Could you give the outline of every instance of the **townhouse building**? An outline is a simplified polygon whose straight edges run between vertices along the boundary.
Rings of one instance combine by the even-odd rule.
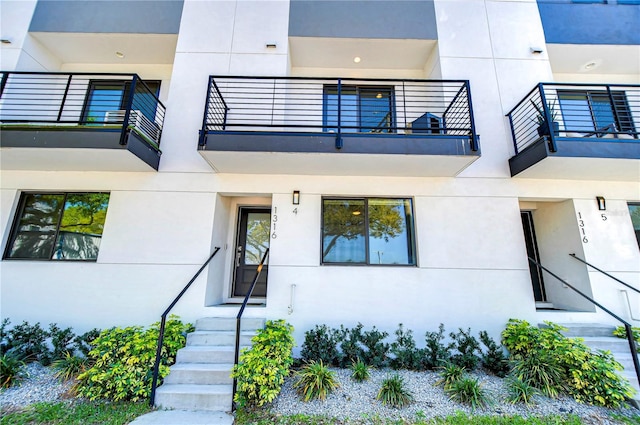
[[[508,319],[619,326],[620,322],[585,296],[637,327],[640,320],[640,8],[637,0],[437,0],[393,1],[219,0],[111,1],[1,0],[0,161],[1,315],[14,321],[53,322],[79,330],[154,322],[218,246],[219,250],[172,311],[186,320],[235,316],[268,248],[267,260],[245,312],[247,318],[283,318],[294,325],[297,344],[315,324],[375,326],[392,334],[400,322],[420,336],[442,323],[449,329],[487,330],[496,338]],[[617,282],[584,261],[627,283]]]

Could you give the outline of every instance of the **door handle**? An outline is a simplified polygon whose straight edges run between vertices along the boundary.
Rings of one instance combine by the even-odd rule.
[[[236,258],[236,267],[240,267],[240,263],[242,252],[242,247],[238,247],[237,249]]]

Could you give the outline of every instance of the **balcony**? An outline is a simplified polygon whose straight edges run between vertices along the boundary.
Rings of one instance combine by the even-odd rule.
[[[0,91],[0,106],[1,154],[2,168],[6,170],[101,171],[152,171],[158,169],[161,154],[160,144],[165,108],[157,96],[160,82],[143,82],[137,74],[42,73],[12,72],[1,74]]]
[[[540,83],[508,114],[514,143],[515,155],[509,161],[512,176],[532,178],[633,181],[640,181],[640,85],[600,84],[576,84]]]
[[[338,175],[441,176],[455,176],[480,157],[479,137],[475,132],[468,81],[342,79],[258,77],[223,77],[211,76],[209,82],[207,99],[199,143],[200,153],[217,172],[244,173]]]

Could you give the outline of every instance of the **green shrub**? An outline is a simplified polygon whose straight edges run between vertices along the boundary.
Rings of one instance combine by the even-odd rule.
[[[632,331],[633,337],[636,343],[636,348],[639,353],[640,353],[640,327],[632,327]],[[624,326],[619,326],[613,331],[613,335],[619,338],[627,339],[627,335],[626,330]]]
[[[94,365],[79,375],[78,395],[92,400],[101,399],[110,399],[114,401],[125,400],[135,401],[149,398],[159,330],[159,322],[147,329],[137,326],[122,328],[116,327],[104,330],[100,334],[93,342],[93,348],[88,354],[88,360]],[[172,315],[166,323],[158,377],[163,378],[169,373],[169,365],[174,363],[177,350],[185,345],[186,339],[186,333],[193,330],[193,325],[185,324]]]
[[[445,330],[443,324],[441,323],[437,332],[426,332],[425,339],[426,344],[425,346],[423,360],[424,368],[432,370],[442,366],[450,360],[450,345],[443,344]]]
[[[24,377],[22,370],[25,364],[20,354],[12,350],[0,354],[0,388],[7,388],[21,381]]]
[[[537,395],[539,391],[528,383],[514,376],[509,376],[506,381],[508,392],[507,400],[513,404],[522,403],[528,406],[533,405],[533,396]]]
[[[484,351],[481,355],[482,364],[485,369],[499,377],[505,377],[509,370],[508,359],[501,346],[496,343],[488,334],[486,331],[480,331],[480,339],[482,343],[487,349],[486,354]]]
[[[46,343],[50,335],[46,330],[41,327],[39,322],[34,325],[30,325],[27,321],[23,321],[23,323],[15,326],[4,333],[4,343],[6,351],[12,350],[21,358],[27,362],[37,361],[46,366],[50,364],[51,360],[51,353]],[[11,322],[7,321],[2,325],[6,326]]]
[[[51,344],[53,348],[51,355],[52,361],[65,358],[66,354],[73,350],[72,343],[76,336],[70,327],[63,329],[59,328],[56,323],[50,324],[48,333],[51,339]]]
[[[448,363],[441,367],[442,371],[439,373],[440,379],[435,383],[438,385],[442,385],[445,390],[455,382],[461,379],[464,375],[465,369],[459,366],[452,363]]]
[[[91,351],[93,342],[100,334],[100,330],[96,328],[93,329],[75,337],[73,341],[73,346],[75,350],[85,357],[88,357],[89,351]]]
[[[363,325],[359,323],[353,328],[347,328],[342,325],[340,326],[340,330],[338,331],[340,352],[339,357],[339,367],[345,367],[354,361],[360,359],[364,359],[365,352],[361,343],[363,337],[362,333]]]
[[[328,394],[332,392],[335,388],[339,387],[334,372],[330,371],[322,362],[312,362],[304,367],[296,373],[297,380],[294,384],[294,387],[305,402],[316,399],[325,400]]]
[[[381,387],[377,395],[377,399],[386,405],[396,408],[401,408],[409,404],[414,400],[413,396],[405,386],[403,378],[397,374],[394,375],[383,380]]]
[[[545,394],[553,396],[563,390],[568,391],[577,401],[609,407],[618,407],[624,399],[632,396],[633,390],[627,381],[617,373],[622,368],[608,352],[592,352],[580,339],[564,337],[561,332],[566,329],[548,321],[543,328],[534,327],[525,321],[510,319],[502,335],[504,345],[510,352],[515,365],[514,370],[517,377],[541,390]]]
[[[490,404],[490,399],[487,393],[483,389],[477,378],[463,377],[455,381],[449,386],[445,388],[445,392],[449,395],[450,399],[469,405],[473,409]]]
[[[272,402],[277,396],[293,362],[291,351],[294,345],[294,340],[292,335],[293,327],[281,319],[277,321],[267,321],[264,329],[259,330],[252,340],[252,348],[243,350],[238,365],[234,366],[232,377],[237,379],[237,389],[234,401],[241,406],[262,406],[266,403]]]
[[[340,339],[339,331],[332,329],[325,325],[316,325],[314,329],[305,332],[305,339],[301,349],[301,357],[304,362],[309,363],[314,361],[323,363],[329,365],[339,365],[339,355],[337,345]]]
[[[480,345],[477,339],[471,335],[471,329],[465,331],[460,327],[458,332],[449,334],[453,341],[452,346],[458,353],[452,355],[450,361],[470,371],[475,369],[480,361],[480,357],[475,353],[480,351]]]
[[[86,370],[89,363],[88,359],[85,357],[81,357],[75,356],[69,352],[66,352],[63,357],[55,360],[51,364],[57,378],[64,381],[76,378],[78,375]]]
[[[386,365],[387,364],[389,349],[390,348],[389,344],[383,341],[389,336],[387,332],[377,330],[375,326],[370,331],[366,331],[363,333],[361,341],[365,348],[363,361],[370,366],[378,368]]]
[[[368,380],[370,376],[369,369],[368,365],[359,359],[358,361],[352,363],[350,367],[352,373],[351,374],[352,379],[358,382],[362,382]]]
[[[423,351],[417,348],[411,330],[405,330],[400,323],[398,329],[395,331],[396,339],[390,346],[390,352],[393,356],[390,362],[391,368],[396,369],[421,370],[423,367],[422,357]]]

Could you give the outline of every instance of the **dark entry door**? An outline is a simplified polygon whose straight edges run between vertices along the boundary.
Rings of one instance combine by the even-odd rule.
[[[233,292],[233,297],[244,297],[248,291],[254,278],[259,264],[266,251],[269,247],[270,235],[271,213],[270,208],[258,207],[241,207],[239,214],[239,224],[236,242],[235,265]],[[252,297],[266,297],[268,266],[268,260],[264,265],[259,279],[252,293]]]
[[[540,263],[540,259],[535,234],[532,211],[522,211],[521,215],[526,246],[527,256]],[[547,302],[542,273],[542,271],[539,266],[529,261],[529,267],[535,300],[538,302]]]

